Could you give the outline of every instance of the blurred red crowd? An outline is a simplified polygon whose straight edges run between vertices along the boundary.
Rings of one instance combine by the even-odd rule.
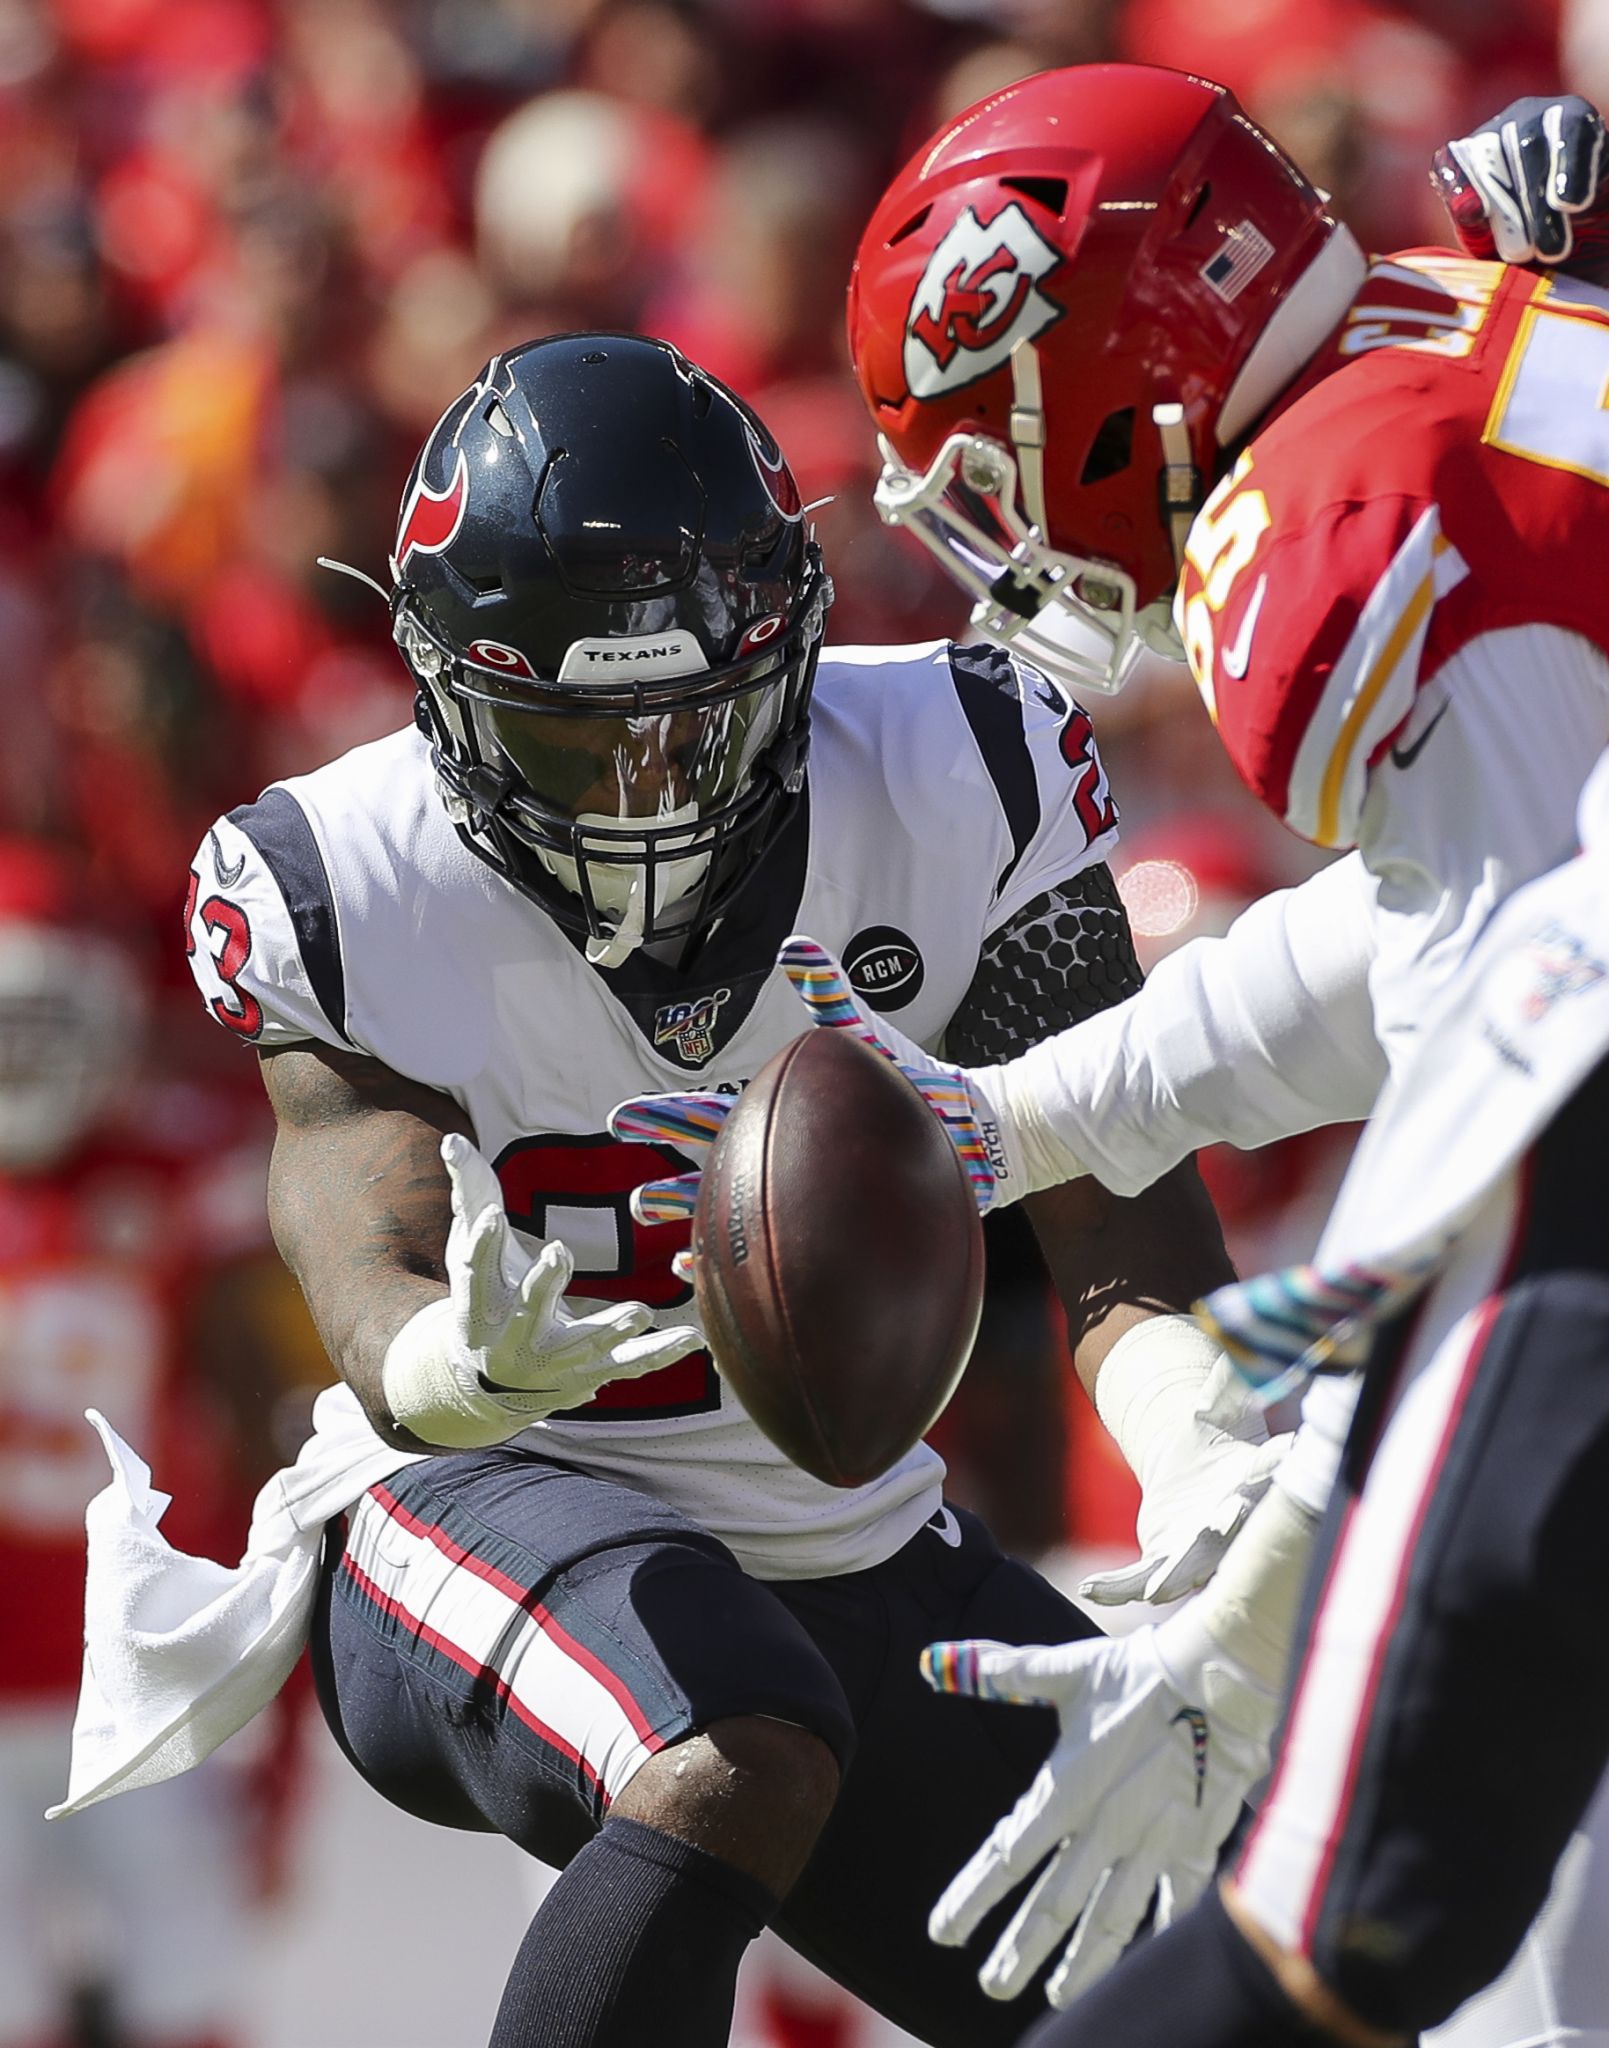
[[[383,577],[397,490],[413,451],[443,405],[494,347],[565,327],[639,327],[667,335],[751,397],[782,439],[818,516],[840,591],[837,639],[926,637],[959,621],[921,552],[879,530],[868,504],[874,451],[843,363],[841,296],[858,228],[884,177],[933,124],[994,86],[1043,65],[1120,56],[1218,74],[1327,185],[1374,246],[1441,236],[1424,173],[1431,146],[1513,95],[1557,83],[1560,0],[862,0],[0,0],[0,828],[64,839],[88,852],[102,897],[133,925],[156,927],[175,982],[183,978],[171,932],[189,851],[210,814],[409,716],[408,694],[374,594],[313,564],[326,553]],[[1145,813],[1176,785],[1165,732],[1141,695],[1108,742],[1150,731],[1146,757],[1117,779]]]

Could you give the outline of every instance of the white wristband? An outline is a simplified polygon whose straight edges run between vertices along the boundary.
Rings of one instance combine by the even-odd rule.
[[[458,1358],[457,1315],[451,1297],[445,1295],[416,1312],[391,1340],[381,1369],[382,1392],[393,1421],[424,1442],[450,1449],[482,1448],[505,1441],[539,1418],[537,1413],[512,1412],[504,1402],[479,1387]]]
[[[971,1076],[996,1112],[1000,1124],[1012,1132],[1023,1183],[1014,1193],[1013,1199],[1088,1175],[1090,1168],[1052,1124],[1043,1105],[1046,1087],[1054,1088],[1060,1080],[1053,1058],[1033,1059],[1033,1053]]]
[[[1190,1316],[1170,1314],[1150,1316],[1120,1336],[1100,1365],[1093,1394],[1097,1413],[1143,1489],[1159,1464],[1192,1457],[1204,1438],[1228,1436],[1254,1443],[1266,1440],[1266,1424],[1248,1393],[1244,1403],[1231,1403],[1226,1397],[1231,1370],[1220,1347]]]

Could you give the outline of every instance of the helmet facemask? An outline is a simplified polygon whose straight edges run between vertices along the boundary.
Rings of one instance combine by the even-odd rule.
[[[990,640],[1013,649],[1048,677],[1074,690],[1110,695],[1121,690],[1146,646],[1173,659],[1183,658],[1166,598],[1141,607],[1134,577],[1110,559],[1057,550],[1048,542],[1042,459],[1044,431],[1037,350],[1026,340],[1011,352],[1015,402],[1011,414],[1012,447],[990,436],[965,432],[950,434],[921,475],[903,466],[886,436],[879,436],[883,465],[873,500],[885,524],[907,528],[936,556],[950,578],[974,598],[970,625]],[[1172,520],[1180,550],[1200,492],[1179,407],[1158,406],[1153,417],[1167,457],[1161,485],[1163,509]]]
[[[420,687],[423,716],[450,814],[479,854],[569,930],[585,934],[587,958],[597,966],[616,967],[638,947],[688,941],[707,931],[778,832],[802,780],[809,702],[831,588],[812,544],[795,613],[734,661],[711,669],[689,634],[660,636],[680,643],[651,679],[621,675],[606,642],[588,643],[610,665],[601,681],[560,672],[550,680],[494,668],[448,645],[403,585],[394,599],[395,637]]]

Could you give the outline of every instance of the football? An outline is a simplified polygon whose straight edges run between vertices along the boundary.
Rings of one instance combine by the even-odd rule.
[[[980,1315],[984,1269],[983,1235],[967,1177],[939,1121],[897,1068],[845,1030],[814,1029],[794,1040],[761,1068],[728,1118],[704,1168],[692,1234],[695,1293],[716,1364],[754,1421],[793,1462],[832,1486],[852,1487],[884,1473],[918,1441],[946,1406],[970,1354]]]

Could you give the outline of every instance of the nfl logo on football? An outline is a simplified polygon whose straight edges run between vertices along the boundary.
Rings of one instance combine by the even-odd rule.
[[[673,1044],[675,1058],[685,1066],[703,1066],[716,1051],[715,1022],[720,1006],[729,999],[730,989],[722,988],[694,1002],[668,1005],[656,1011],[654,1022],[654,1042],[656,1047]]]

